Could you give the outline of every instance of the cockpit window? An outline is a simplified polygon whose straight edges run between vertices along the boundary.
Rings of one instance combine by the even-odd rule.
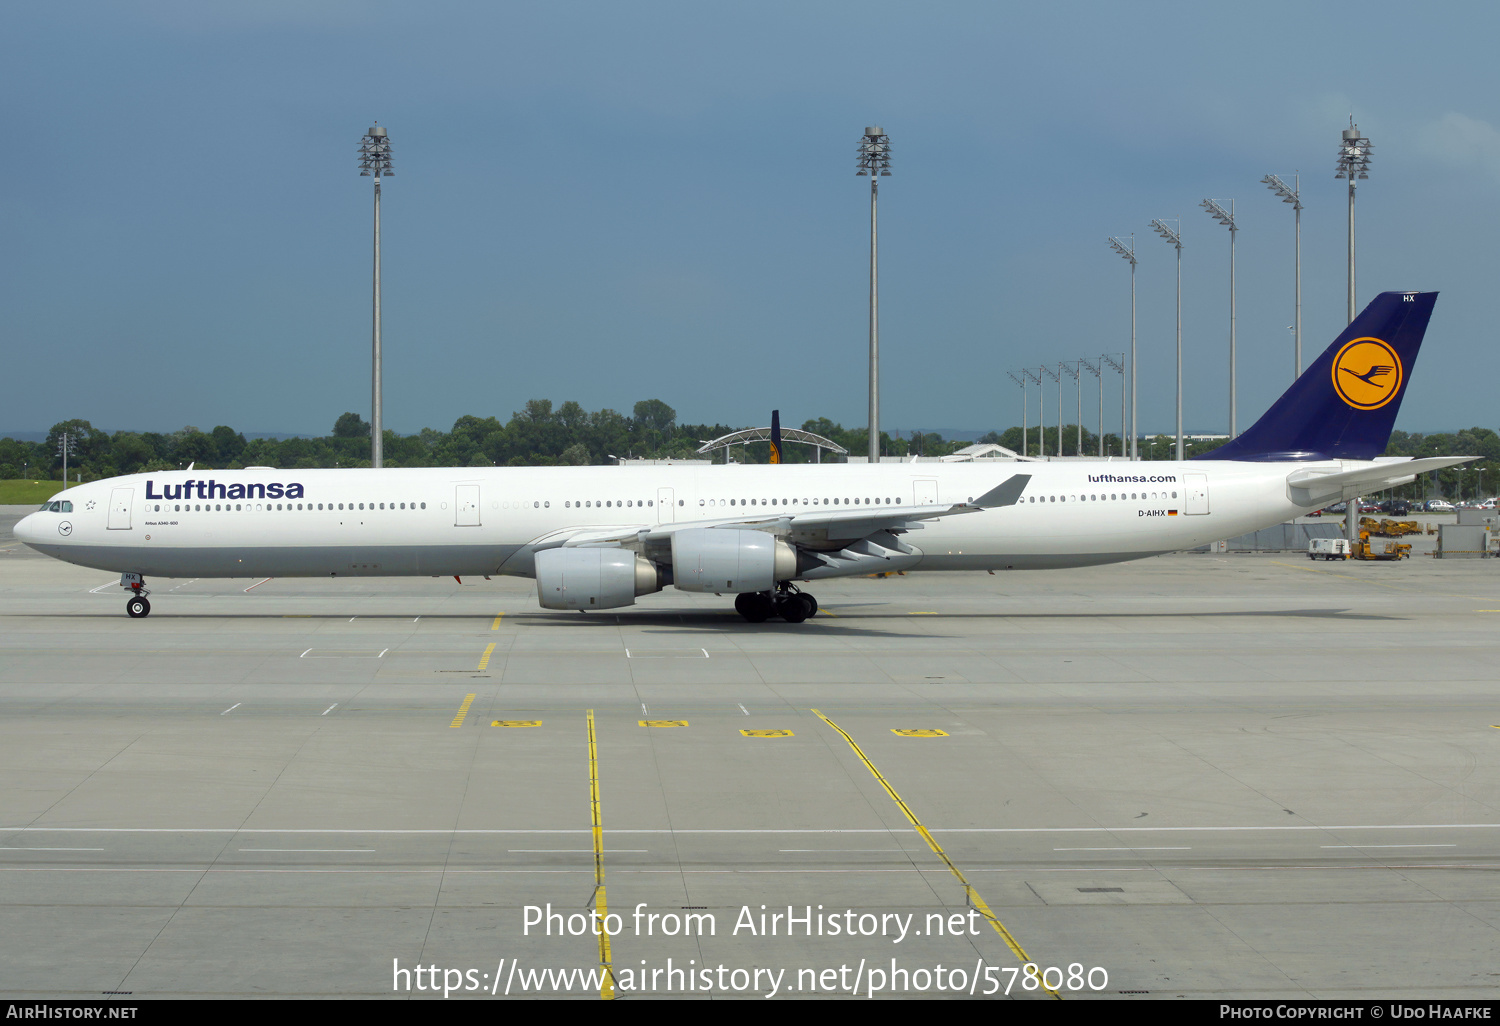
[[[52,512],[73,512],[73,505],[71,501],[66,500],[60,501],[51,501],[41,506],[39,511]]]

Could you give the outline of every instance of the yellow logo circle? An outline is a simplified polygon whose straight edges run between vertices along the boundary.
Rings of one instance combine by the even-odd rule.
[[[1403,377],[1401,361],[1391,346],[1377,338],[1365,337],[1350,341],[1337,354],[1332,367],[1333,385],[1340,398],[1351,407],[1362,410],[1374,410],[1386,405],[1399,392]]]

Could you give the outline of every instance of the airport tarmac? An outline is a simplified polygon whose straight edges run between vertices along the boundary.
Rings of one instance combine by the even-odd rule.
[[[117,578],[31,554],[9,536],[13,516],[0,519],[0,994],[8,998],[428,996],[457,979],[453,996],[600,995],[586,975],[603,957],[585,916],[595,906],[620,918],[606,954],[620,983],[615,996],[791,996],[979,994],[1011,983],[1011,997],[1047,998],[1012,970],[1029,957],[1066,998],[1495,998],[1500,992],[1500,788],[1499,561],[1469,560],[1314,564],[1301,555],[1177,555],[1073,572],[925,575],[817,583],[823,613],[805,624],[745,624],[723,599],[667,592],[597,615],[542,611],[526,580],[152,580],[152,616],[128,620]],[[553,936],[524,923],[551,904]]]

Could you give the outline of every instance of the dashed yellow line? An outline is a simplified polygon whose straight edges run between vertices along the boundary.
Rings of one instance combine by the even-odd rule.
[[[500,626],[502,618],[505,615],[503,611],[494,618],[490,630],[498,630]]]
[[[987,904],[886,779],[863,752],[851,736],[817,709],[811,709],[816,716],[841,735],[933,851],[962,885],[969,904],[979,911],[1015,955],[1025,963],[1033,962],[1030,957],[993,913]],[[1056,999],[1062,1000],[1059,994],[1042,984],[1043,988]]]
[[[594,904],[598,920],[601,924],[607,915],[607,908],[603,859],[602,821],[598,777],[597,750],[594,713],[590,708],[587,712],[587,729],[589,760],[590,804],[596,883]],[[600,1000],[614,1000],[615,988],[608,931],[599,928],[599,962],[602,970]]]
[[[459,708],[457,713],[450,724],[450,728],[457,728],[461,727],[469,709],[476,696],[473,692],[467,695]]]
[[[481,671],[487,669],[490,658],[496,646],[496,643],[490,643],[486,648],[478,663],[477,669]]]

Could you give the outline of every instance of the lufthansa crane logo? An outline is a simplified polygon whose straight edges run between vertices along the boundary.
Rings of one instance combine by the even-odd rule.
[[[1400,358],[1388,343],[1374,337],[1365,337],[1350,341],[1338,353],[1332,365],[1332,376],[1334,388],[1342,400],[1351,407],[1361,410],[1375,410],[1389,403],[1399,391],[1403,378],[1403,370]]]

